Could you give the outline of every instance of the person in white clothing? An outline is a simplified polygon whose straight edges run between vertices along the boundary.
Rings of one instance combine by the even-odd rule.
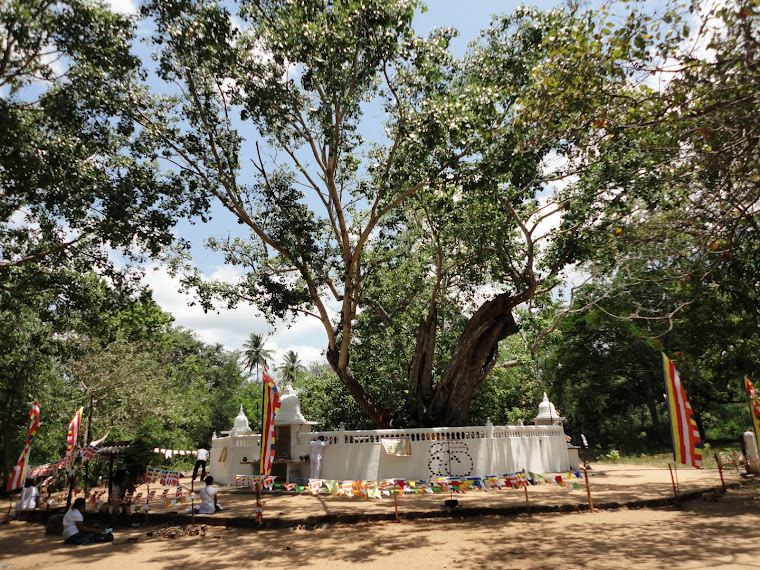
[[[201,468],[201,480],[205,480],[206,474],[206,462],[208,461],[210,453],[206,448],[200,447],[197,451],[197,456],[196,461],[193,472],[192,478],[193,482],[196,478],[198,473],[199,467]]]
[[[63,518],[63,531],[64,543],[78,545],[91,544],[95,542],[109,542],[113,540],[113,536],[110,532],[106,533],[101,533],[96,529],[84,526],[84,514],[86,506],[86,500],[80,497],[75,500],[73,505]]]
[[[218,491],[213,485],[214,480],[212,476],[208,476],[205,480],[206,485],[200,492],[201,502],[200,506],[196,509],[196,514],[212,514],[224,509],[218,504],[217,499]]]
[[[19,499],[15,505],[15,510],[17,519],[21,511],[26,510],[34,510],[37,506],[38,501],[40,494],[36,486],[31,480],[27,480],[24,488]]]
[[[311,442],[310,469],[310,479],[317,479],[320,477],[321,469],[321,465],[324,449],[330,443],[325,440],[324,436],[320,436]]]

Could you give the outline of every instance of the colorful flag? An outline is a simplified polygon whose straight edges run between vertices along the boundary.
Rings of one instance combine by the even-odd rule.
[[[10,491],[23,487],[26,481],[28,461],[32,440],[38,431],[40,426],[40,410],[38,402],[34,401],[29,414],[30,418],[30,424],[22,453],[9,478],[7,484],[7,490]]]
[[[265,367],[263,371],[262,378],[264,386],[262,423],[261,446],[260,473],[263,476],[269,475],[275,456],[275,418],[280,406],[280,400],[278,388]]]
[[[98,448],[94,445],[90,445],[82,450],[81,455],[84,461],[88,461],[95,457],[96,453],[98,452]]]
[[[753,386],[749,378],[745,378],[745,387],[748,399],[757,441],[760,442],[760,399],[755,388]]]
[[[66,453],[67,457],[73,456],[72,455],[78,439],[79,428],[81,423],[83,409],[81,406],[77,411],[69,424],[68,428],[66,448]]]
[[[110,432],[110,428],[103,437],[96,440],[91,441],[89,445],[95,447],[97,447],[106,439]]]
[[[667,402],[670,418],[674,457],[676,462],[692,466],[696,468],[701,468],[702,452],[703,446],[692,408],[688,400],[681,382],[679,373],[674,363],[663,353],[663,365],[665,378]]]

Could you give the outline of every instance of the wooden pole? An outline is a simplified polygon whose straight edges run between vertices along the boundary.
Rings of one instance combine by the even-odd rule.
[[[146,482],[146,500],[144,512],[145,514],[145,524],[149,523],[148,522],[148,514],[150,509],[149,505],[150,501],[150,484]]]
[[[678,478],[677,467],[678,463],[674,461],[673,468],[673,472],[675,476],[675,483],[677,491],[677,496],[681,497],[680,496],[680,486]]]
[[[724,493],[726,491],[726,487],[723,475],[723,468],[722,463],[717,453],[714,454],[714,455],[718,468],[721,481],[721,486]]]
[[[259,480],[254,482],[255,487],[256,491],[256,517],[258,525],[263,523],[263,511],[261,503],[260,490],[260,484],[262,476],[260,474]],[[261,473],[261,466],[260,471]]]
[[[89,441],[92,433],[91,424],[92,420],[93,406],[94,397],[90,394],[90,400],[88,408],[87,429],[86,429],[84,441],[83,440],[84,447],[87,447]],[[84,492],[86,497],[88,490],[89,466],[89,461],[84,464],[85,473],[84,478]]]
[[[674,495],[676,499],[678,498],[678,494],[674,477],[673,473],[673,469],[670,463],[668,463],[668,465],[670,472]]]
[[[587,468],[584,467],[583,471],[584,473],[585,484],[586,488],[589,507],[591,513],[594,513],[594,508],[591,494],[590,490],[590,486],[587,472]]]
[[[399,517],[398,510],[398,505],[397,498],[398,494],[399,493],[395,492],[393,493],[394,497],[394,506],[395,512],[396,522],[401,522]]]

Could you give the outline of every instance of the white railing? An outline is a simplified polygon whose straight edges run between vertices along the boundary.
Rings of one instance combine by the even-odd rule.
[[[261,434],[242,434],[233,436],[231,435],[213,438],[213,440],[217,445],[226,446],[238,447],[259,446],[260,444]]]
[[[321,436],[331,444],[355,444],[378,443],[384,438],[393,438],[408,437],[412,442],[419,441],[447,441],[466,440],[488,438],[559,437],[565,438],[562,426],[495,426],[487,424],[486,426],[451,427],[427,428],[393,429],[363,430],[347,430],[341,429],[337,431],[311,432],[303,434],[298,433],[298,444],[306,444]]]

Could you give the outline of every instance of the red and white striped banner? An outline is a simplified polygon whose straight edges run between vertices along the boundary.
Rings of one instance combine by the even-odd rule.
[[[29,414],[31,420],[23,451],[8,480],[7,489],[9,491],[23,487],[26,481],[28,459],[32,441],[39,429],[40,423],[40,410],[38,402],[34,401]]]

